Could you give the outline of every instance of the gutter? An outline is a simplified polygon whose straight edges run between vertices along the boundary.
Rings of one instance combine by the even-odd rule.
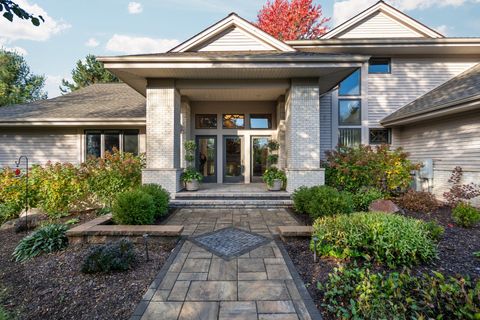
[[[353,45],[387,45],[438,45],[476,45],[480,46],[480,38],[436,38],[432,39],[412,38],[401,38],[397,39],[335,39],[313,40],[298,40],[286,41],[286,43],[295,47],[312,47],[319,46],[340,45],[344,46]]]
[[[62,126],[66,127],[73,126],[146,126],[146,118],[129,118],[107,119],[30,119],[26,120],[21,118],[18,119],[14,119],[4,120],[0,121],[0,127],[30,126]]]

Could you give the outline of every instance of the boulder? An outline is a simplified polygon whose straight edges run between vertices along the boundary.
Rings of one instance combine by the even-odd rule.
[[[372,212],[377,212],[396,213],[401,212],[401,210],[395,203],[390,200],[379,199],[372,202],[369,207],[369,211]]]
[[[28,211],[28,216],[25,212],[25,209],[20,215],[20,216],[15,223],[15,229],[16,233],[28,230],[34,229],[38,226],[44,221],[48,219],[47,215],[43,213],[40,209],[34,208],[33,208]]]
[[[7,221],[3,224],[0,226],[0,230],[6,230],[15,228],[15,223],[19,220],[17,219],[14,219]]]
[[[28,211],[28,217],[36,215],[42,215],[46,217],[46,215],[41,209],[37,208],[30,208]],[[22,211],[19,216],[21,218],[26,216],[27,215],[25,210],[22,210]]]

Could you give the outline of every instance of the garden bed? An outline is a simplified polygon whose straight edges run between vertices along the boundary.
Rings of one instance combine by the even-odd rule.
[[[150,284],[168,257],[175,244],[159,244],[151,243],[149,252],[150,261],[146,262],[143,244],[136,245],[138,261],[133,269],[126,272],[117,272],[105,274],[83,274],[80,270],[83,260],[89,251],[90,245],[71,245],[64,251],[52,254],[43,255],[23,263],[19,263],[11,261],[11,255],[18,242],[24,237],[24,233],[17,234],[10,230],[0,231],[0,298],[1,304],[19,319],[128,319]]]

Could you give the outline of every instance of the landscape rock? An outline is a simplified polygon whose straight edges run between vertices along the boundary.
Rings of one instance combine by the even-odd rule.
[[[36,215],[42,215],[46,217],[46,215],[41,209],[37,208],[30,208],[28,211],[28,217]],[[23,209],[19,216],[21,218],[26,216],[26,211],[24,210]]]
[[[25,214],[25,210],[21,213],[19,218],[16,221],[14,225],[15,225],[15,229],[16,233],[28,230],[34,229],[38,226],[44,221],[48,219],[47,215],[43,213],[40,209],[33,208],[28,211],[28,215]]]
[[[369,211],[372,212],[377,212],[396,213],[401,212],[401,210],[395,203],[390,200],[379,199],[372,202],[369,207]]]
[[[15,223],[19,220],[17,219],[13,219],[8,221],[7,221],[3,224],[0,226],[0,230],[6,230],[10,229],[15,228]]]

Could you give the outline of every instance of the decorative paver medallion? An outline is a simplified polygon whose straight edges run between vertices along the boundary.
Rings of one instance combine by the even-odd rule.
[[[271,241],[272,240],[261,235],[242,230],[234,227],[230,227],[222,229],[213,232],[204,234],[190,239],[193,242],[205,249],[226,260],[229,260],[244,254]]]

